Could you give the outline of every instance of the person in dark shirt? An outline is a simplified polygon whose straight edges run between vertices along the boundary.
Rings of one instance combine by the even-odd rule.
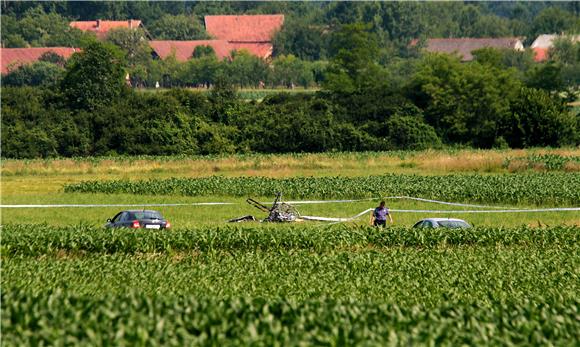
[[[391,224],[393,223],[393,220],[391,215],[387,207],[385,207],[385,201],[381,201],[379,206],[372,211],[371,215],[370,224],[376,226],[384,226],[386,225],[387,217],[387,215],[389,219]]]

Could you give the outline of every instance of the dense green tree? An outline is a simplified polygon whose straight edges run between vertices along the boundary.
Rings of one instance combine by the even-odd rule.
[[[256,87],[262,82],[266,81],[268,73],[268,66],[265,61],[257,57],[242,49],[242,50],[233,52],[231,61],[227,62],[224,70],[227,75],[230,82],[242,88],[247,87]]]
[[[324,34],[325,26],[307,22],[301,19],[296,19],[292,18],[285,21],[283,28],[275,36],[273,40],[274,52],[274,56],[291,54],[298,57],[303,60],[317,60],[326,58],[327,35]]]
[[[570,34],[572,34],[580,32],[580,17],[562,9],[555,7],[551,7],[543,10],[535,17],[532,23],[531,36],[535,37],[541,34],[559,34],[563,32]]]
[[[199,58],[207,56],[214,56],[216,55],[215,51],[212,46],[206,45],[200,45],[196,47],[195,48],[192,54],[192,58]]]
[[[474,36],[474,30],[473,25],[478,22],[481,16],[482,16],[481,11],[479,7],[475,5],[466,5],[461,8],[459,19],[458,18],[459,29],[463,37],[470,37]]]
[[[66,59],[62,56],[52,51],[47,51],[41,55],[38,61],[52,63],[61,67],[64,67],[66,63]]]
[[[61,67],[55,64],[43,61],[40,61],[35,63],[23,65],[11,71],[2,78],[3,86],[39,86],[52,87],[56,86],[63,75],[64,69]]]
[[[204,55],[198,58],[191,59],[186,63],[187,65],[184,71],[184,76],[182,79],[194,86],[203,86],[208,88],[215,83],[217,78],[221,74],[224,67],[224,63],[220,63],[214,53]]]
[[[503,69],[516,68],[519,72],[522,78],[525,72],[527,72],[535,63],[533,57],[533,52],[530,50],[522,51],[518,51],[511,49],[500,49],[487,47],[473,51],[472,53],[475,61],[481,64]]]
[[[575,41],[572,37],[564,36],[554,40],[553,46],[550,50],[549,55],[550,59],[556,62],[566,65],[571,65],[580,64],[580,42]]]
[[[387,70],[378,64],[378,43],[376,35],[369,31],[369,27],[359,24],[352,24],[344,27],[333,35],[332,45],[335,56],[330,60],[323,83],[323,87],[333,101],[342,106],[341,118],[345,118],[349,121],[356,121],[363,122],[370,119],[381,119],[388,113],[389,99],[396,96],[395,87]]]
[[[229,78],[228,73],[224,73],[217,76],[213,87],[208,98],[212,105],[213,106],[209,114],[210,119],[215,122],[228,124],[231,122],[230,117],[230,111],[235,108],[239,100],[234,84]]]
[[[202,24],[198,18],[194,16],[182,15],[172,15],[166,14],[159,19],[151,23],[148,23],[148,30],[155,39],[160,40],[197,40],[209,38]]]
[[[563,66],[561,64],[550,61],[546,63],[536,65],[526,72],[526,83],[529,87],[557,93],[565,89],[565,86],[562,71]]]
[[[445,142],[470,144],[477,147],[491,147],[499,133],[499,125],[502,120],[509,115],[510,101],[514,98],[514,94],[519,88],[519,81],[512,70],[503,70],[478,63],[470,64],[462,64],[458,58],[445,55],[433,54],[425,56],[409,87],[409,95],[424,112],[428,124],[432,125]]]
[[[492,15],[486,15],[480,17],[476,22],[472,24],[472,37],[479,37],[483,38],[490,37],[506,37],[513,36],[509,26],[509,20],[499,17]]]
[[[151,48],[149,45],[147,37],[143,29],[136,29],[118,28],[108,32],[107,37],[107,41],[119,47],[125,54],[125,60],[129,67],[134,67],[138,64],[146,64],[151,58]]]
[[[434,129],[434,128],[424,122],[421,118],[406,116],[395,116],[390,118],[386,126],[387,133],[385,139],[389,145],[389,149],[405,149],[420,150],[430,148],[437,148],[441,146],[441,142]]]
[[[80,52],[76,53],[71,57],[67,66],[65,75],[61,83],[60,87],[67,101],[69,106],[78,109],[87,109],[92,110],[100,106],[108,104],[120,97],[126,87],[125,80],[125,64],[122,52],[115,46],[98,42],[93,42],[88,45]]]
[[[405,46],[413,39],[420,37],[426,32],[428,26],[427,19],[429,9],[417,3],[407,2],[380,2],[380,12],[376,15],[380,16],[380,21],[382,29],[387,33],[386,39],[397,42]]]
[[[561,66],[561,80],[563,85],[562,88],[566,95],[569,101],[575,101],[578,97],[578,93],[580,90],[580,42],[575,42],[572,37],[562,37],[554,41],[554,46],[550,49],[549,54],[550,59]]]
[[[41,47],[52,47],[57,46],[74,47],[78,47],[85,36],[91,35],[74,28],[70,27],[68,19],[55,12],[46,13],[41,6],[28,9],[21,20],[16,20],[10,16],[2,15],[2,45],[5,47],[22,47],[26,46]]]
[[[253,151],[272,153],[283,152],[319,152],[336,148],[338,140],[334,132],[336,125],[332,112],[333,106],[327,102],[316,97],[301,95],[294,96],[288,95],[282,95],[269,98],[255,108],[245,108],[246,112],[235,112],[234,117],[235,123],[239,125],[244,140],[251,139],[247,145]]]
[[[349,94],[358,92],[369,87],[373,88],[377,78],[381,78],[380,67],[378,64],[378,57],[379,51],[377,37],[369,31],[369,27],[359,23],[346,25],[339,31],[334,34],[331,41],[331,49],[332,57],[329,64],[324,84],[324,87],[332,92]]]
[[[306,88],[312,84],[314,79],[313,73],[308,64],[292,55],[285,56],[283,55],[276,58],[272,61],[272,68],[270,74],[270,83],[275,86],[282,86],[291,87],[300,85]]]
[[[553,96],[542,90],[524,87],[520,89],[510,106],[511,116],[506,119],[505,131],[505,138],[511,147],[553,146],[572,145],[578,145],[577,128],[578,123],[576,118],[566,107],[563,101],[557,96]]]
[[[152,51],[148,41],[147,36],[144,30],[140,28],[136,29],[120,28],[108,31],[106,41],[120,48],[124,55],[127,66],[126,72],[128,73],[131,85],[135,87],[155,86],[155,83],[149,83],[150,72],[153,70]]]

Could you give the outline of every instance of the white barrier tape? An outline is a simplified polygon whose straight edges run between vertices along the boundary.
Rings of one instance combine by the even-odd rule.
[[[356,219],[360,217],[369,212],[374,210],[375,209],[371,208],[364,211],[363,211],[356,215],[352,217],[344,218],[322,217],[314,216],[301,216],[299,217],[305,220],[321,221],[338,222],[342,222],[351,221]]]
[[[432,203],[465,207],[490,208],[499,209],[490,211],[482,210],[474,210],[470,211],[462,210],[402,210],[390,209],[394,212],[416,212],[420,213],[424,212],[437,213],[467,213],[520,212],[539,212],[562,211],[580,211],[579,207],[567,208],[522,209],[510,207],[503,207],[484,205],[480,205],[455,203],[428,199],[404,196],[389,196],[381,199],[406,199]],[[8,205],[0,205],[0,208],[66,208],[99,207],[168,207],[191,206],[212,206],[235,205],[240,203],[226,202],[202,202],[198,203],[148,204],[54,204]],[[285,203],[292,204],[314,204],[337,203],[357,202],[379,200],[374,198],[369,198],[365,199],[341,200],[315,200],[293,201],[285,201]],[[341,218],[345,220],[350,218]]]
[[[430,213],[439,214],[476,213],[522,213],[541,212],[576,211],[580,211],[580,207],[576,207],[572,208],[554,208],[532,209],[519,209],[497,210],[473,210],[469,211],[463,210],[404,210],[390,209],[389,212],[408,213]],[[352,217],[343,218],[339,217],[330,217],[308,216],[301,216],[301,218],[305,220],[320,221],[335,222],[337,223],[351,221],[359,218],[369,212],[375,210],[371,208],[364,211]]]
[[[237,203],[219,202],[203,202],[201,203],[186,203],[164,204],[69,204],[37,205],[0,205],[0,208],[73,208],[96,207],[165,207],[188,206],[202,206],[225,205],[233,205]]]
[[[292,201],[283,201],[284,203],[297,205],[304,204],[317,204],[338,203],[349,203],[367,201],[378,200],[373,198],[367,198],[369,199],[365,199],[343,200],[314,200]],[[270,204],[273,202],[262,202],[262,204]]]
[[[390,211],[394,212],[405,213],[515,213],[538,212],[545,212],[580,211],[580,208],[539,208],[537,209],[518,209],[496,210],[403,210],[391,209]]]
[[[391,197],[384,197],[383,199],[387,200],[388,199],[406,199],[425,202],[440,204],[446,205],[466,207],[488,208],[501,209],[513,209],[510,207],[506,207],[487,205],[466,204],[441,201],[422,198],[413,197],[405,196],[393,196]]]

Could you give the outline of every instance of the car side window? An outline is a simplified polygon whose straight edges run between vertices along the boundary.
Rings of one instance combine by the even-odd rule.
[[[122,217],[121,215],[120,221],[125,221],[129,220],[130,215],[131,214],[127,212],[123,212]]]
[[[113,222],[118,222],[120,219],[123,212],[119,212],[118,214],[114,216],[111,220]]]
[[[434,225],[432,221],[424,221],[423,226],[423,227],[432,228],[434,227]]]

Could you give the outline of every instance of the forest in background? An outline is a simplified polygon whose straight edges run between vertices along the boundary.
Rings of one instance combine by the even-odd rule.
[[[161,155],[184,154],[314,152],[436,148],[446,146],[490,148],[579,145],[579,114],[568,103],[577,99],[580,76],[580,45],[566,39],[558,40],[546,63],[535,63],[530,51],[483,49],[474,53],[475,61],[462,64],[458,57],[425,53],[408,45],[412,38],[440,37],[525,36],[527,41],[542,33],[578,33],[580,3],[493,3],[255,2],[42,2],[2,2],[2,45],[7,46],[78,46],[84,49],[67,62],[50,53],[36,63],[16,69],[2,78],[2,156],[9,158],[142,154]],[[203,28],[203,14],[282,13],[286,16],[284,28],[274,37],[274,58],[268,63],[243,52],[220,62],[210,50],[197,50],[188,62],[153,59],[139,32],[115,30],[104,43],[67,26],[70,20],[119,19],[141,19],[152,38],[163,39],[194,39],[208,37]],[[256,102],[240,98],[236,88],[260,86],[261,81],[272,87],[289,86],[317,87],[317,93],[279,92]],[[127,87],[125,77],[128,71],[134,86],[150,87],[159,80],[168,90],[149,92]],[[206,92],[180,88],[200,85],[213,86]]]

